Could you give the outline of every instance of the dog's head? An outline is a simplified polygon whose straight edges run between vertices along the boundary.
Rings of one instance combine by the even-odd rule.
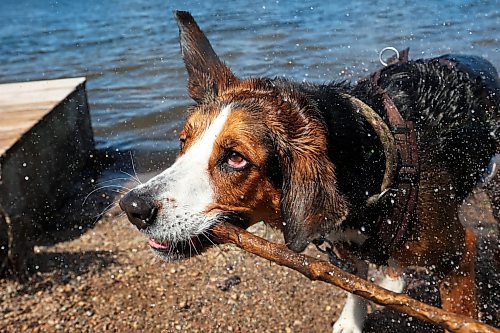
[[[219,221],[226,220],[246,227],[259,221],[263,221],[283,231],[287,246],[296,251],[302,251],[311,240],[328,233],[344,219],[347,213],[346,200],[337,192],[335,167],[328,157],[327,129],[314,101],[299,92],[294,84],[283,80],[261,78],[239,79],[219,58],[189,12],[175,12],[180,32],[181,50],[189,76],[188,93],[198,103],[190,109],[184,127],[180,133],[180,153],[174,164],[160,174],[129,192],[119,204],[134,224],[150,238],[149,244],[167,260],[179,259],[196,254],[213,243],[209,228]]]

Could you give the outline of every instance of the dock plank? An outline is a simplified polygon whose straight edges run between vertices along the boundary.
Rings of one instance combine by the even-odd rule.
[[[95,150],[84,77],[66,79],[0,84],[0,262],[4,268],[12,272],[25,272],[27,260],[36,242],[55,241],[59,239],[56,233],[64,233],[84,224],[91,225],[96,213],[87,214],[87,207],[82,206],[82,191],[92,191],[93,185],[92,179],[97,175],[97,170],[92,163]]]
[[[0,155],[2,155],[18,140],[36,124],[58,104],[68,96],[79,85],[86,80],[82,77],[74,78],[50,80],[15,83],[0,84]]]

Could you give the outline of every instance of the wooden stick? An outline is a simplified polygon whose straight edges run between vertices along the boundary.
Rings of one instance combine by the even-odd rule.
[[[375,303],[442,327],[451,332],[469,333],[474,332],[480,333],[494,332],[499,333],[500,330],[467,317],[443,310],[415,300],[404,294],[394,293],[340,269],[324,261],[291,251],[284,245],[275,244],[263,239],[227,222],[223,222],[213,226],[212,233],[222,242],[232,243],[246,251],[272,261],[279,265],[288,267],[297,271],[311,279],[323,281],[337,286],[342,289],[365,298]]]

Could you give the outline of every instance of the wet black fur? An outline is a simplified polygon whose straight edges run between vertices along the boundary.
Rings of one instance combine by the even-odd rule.
[[[499,145],[497,134],[498,126],[499,87],[498,76],[493,66],[485,60],[477,57],[467,57],[461,56],[462,64],[459,68],[449,68],[435,59],[417,60],[388,66],[381,71],[380,86],[388,93],[405,119],[414,121],[417,129],[419,156],[421,163],[440,168],[451,175],[452,185],[456,190],[456,201],[462,201],[470,193]],[[307,96],[318,108],[328,129],[329,141],[329,156],[336,167],[339,192],[347,198],[350,208],[350,214],[343,227],[358,225],[358,215],[366,216],[366,199],[379,191],[384,169],[384,155],[373,130],[361,117],[357,115],[353,106],[341,93],[351,94],[364,101],[386,120],[386,114],[374,85],[369,80],[365,80],[354,86],[344,83],[339,84],[317,85],[306,83],[299,84],[282,79],[276,79],[273,84],[284,90],[298,90]],[[488,112],[481,94],[485,94],[496,107],[496,112]]]

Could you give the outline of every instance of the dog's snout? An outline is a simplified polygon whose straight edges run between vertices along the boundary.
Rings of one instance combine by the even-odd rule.
[[[145,195],[136,193],[135,191],[130,191],[120,200],[119,204],[121,208],[127,215],[130,222],[134,224],[137,228],[142,229],[146,228],[148,225],[152,224],[156,216],[158,209],[151,198]]]

